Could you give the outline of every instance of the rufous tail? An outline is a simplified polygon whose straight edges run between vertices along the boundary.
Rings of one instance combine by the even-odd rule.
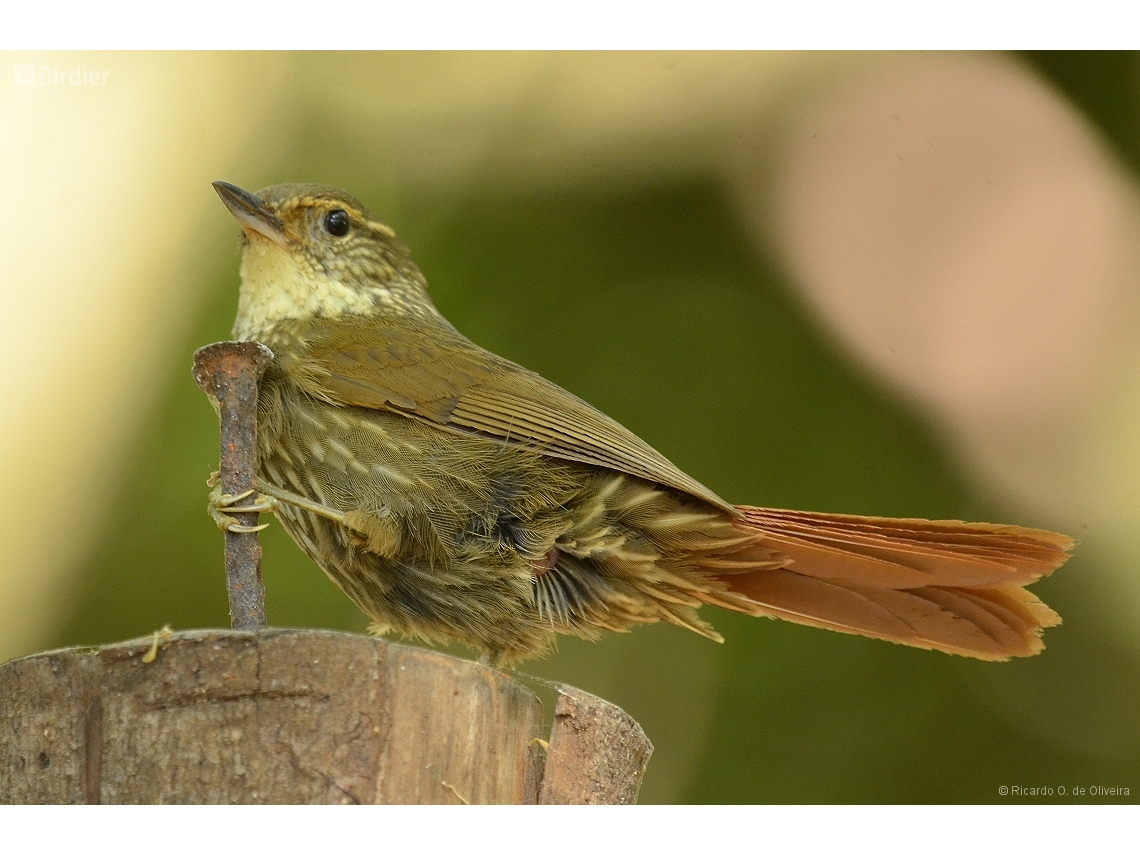
[[[1061,567],[1075,543],[1070,537],[1043,530],[990,524],[868,517],[790,511],[739,506],[742,517],[736,526],[763,535],[762,545],[791,559],[784,567],[766,566],[716,577],[742,599],[732,605],[719,598],[715,603],[749,613],[993,661],[1037,654],[1043,649],[1042,629],[1060,624],[1060,616],[1023,587]]]

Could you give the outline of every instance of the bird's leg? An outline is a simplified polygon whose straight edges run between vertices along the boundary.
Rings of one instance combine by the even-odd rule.
[[[257,479],[258,491],[251,490],[235,495],[222,492],[218,472],[213,472],[206,484],[214,488],[210,494],[209,513],[222,530],[237,532],[256,532],[267,528],[268,524],[253,526],[243,526],[225,512],[277,512],[281,504],[286,504],[309,511],[347,526],[345,513],[313,501],[295,493]],[[252,497],[252,503],[245,505],[236,504]]]
[[[340,524],[346,530],[352,545],[385,557],[390,557],[396,553],[400,543],[399,527],[386,509],[376,512],[355,510],[344,512],[312,500],[258,478],[257,483],[260,491],[258,501],[266,504],[275,512],[280,505],[289,505],[326,518]]]
[[[309,511],[344,525],[348,525],[345,513],[269,483],[261,479],[257,479],[259,491],[259,499],[272,503],[274,512],[279,504],[286,504]]]

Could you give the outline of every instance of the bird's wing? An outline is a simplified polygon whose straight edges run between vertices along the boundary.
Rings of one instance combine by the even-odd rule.
[[[538,375],[478,347],[450,328],[354,328],[329,324],[305,331],[305,347],[278,355],[290,363],[288,373],[310,393],[338,404],[388,410],[456,431],[529,446],[546,455],[614,469],[685,492],[735,514],[734,507],[682,471],[638,437],[579,398]]]

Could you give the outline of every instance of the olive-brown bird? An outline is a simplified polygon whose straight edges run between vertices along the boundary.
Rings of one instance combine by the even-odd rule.
[[[438,313],[406,246],[353,197],[334,187],[312,184],[279,185],[253,194],[222,181],[213,186],[245,232],[235,339],[261,341],[276,354],[261,385],[258,414],[259,500],[240,509],[273,510],[302,550],[374,621],[375,632],[394,631],[431,642],[460,641],[503,663],[544,651],[559,632],[585,637],[663,620],[723,640],[696,612],[704,604],[988,660],[1031,655],[1042,650],[1041,631],[1061,618],[1024,587],[1063,564],[1074,542],[1064,535],[1016,526],[855,516],[734,506],[694,480],[622,426],[551,382],[470,342]],[[211,500],[221,525],[236,525],[223,511],[239,509],[236,498],[217,494]]]

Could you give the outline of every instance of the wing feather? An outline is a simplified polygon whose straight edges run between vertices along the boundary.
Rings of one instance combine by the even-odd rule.
[[[529,446],[550,457],[603,466],[673,488],[713,504],[736,516],[735,508],[681,470],[623,426],[565,390],[534,373],[478,347],[449,326],[434,322],[411,323],[404,317],[399,327],[371,322],[367,329],[329,322],[306,329],[304,346],[278,356],[293,361],[290,372],[314,395],[340,404],[388,410],[461,432]]]

